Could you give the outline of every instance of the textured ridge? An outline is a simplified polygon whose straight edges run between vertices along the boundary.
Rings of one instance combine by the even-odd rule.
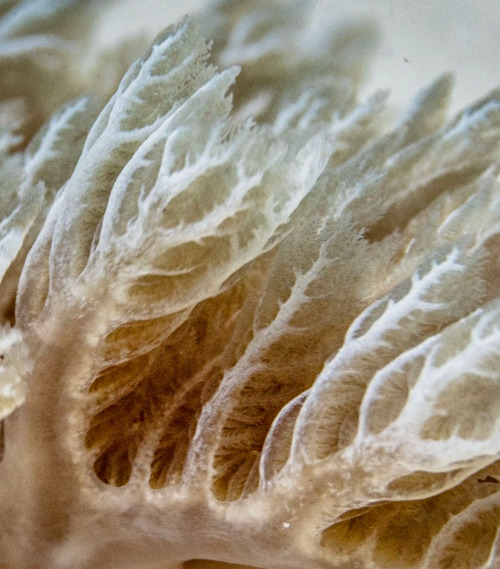
[[[500,489],[500,179],[500,91],[494,91],[451,118],[446,115],[453,79],[445,74],[423,90],[400,120],[387,125],[385,93],[358,102],[356,92],[376,37],[366,25],[326,26],[313,38],[307,30],[309,3],[222,0],[209,5],[196,23],[188,18],[160,33],[140,59],[130,62],[142,41],[130,41],[101,60],[97,50],[77,72],[80,40],[70,27],[92,15],[91,5],[70,0],[0,1],[0,71],[17,90],[0,87],[0,567],[7,569],[175,568],[230,567],[401,569],[493,569],[499,565]],[[60,80],[59,100],[42,104],[33,86],[47,99]]]

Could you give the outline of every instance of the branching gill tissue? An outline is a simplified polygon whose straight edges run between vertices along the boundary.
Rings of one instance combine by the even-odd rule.
[[[0,568],[9,569],[179,568],[245,566],[280,569],[492,569],[500,567],[500,91],[494,91],[450,119],[446,111],[452,80],[445,74],[421,92],[394,125],[386,118],[384,93],[359,102],[356,93],[376,40],[369,26],[328,24],[312,38],[305,23],[309,4],[303,1],[219,0],[209,5],[197,20],[186,19],[162,32],[148,49],[139,38],[84,60],[97,4],[75,0],[1,0],[0,7],[0,405],[2,459],[0,465]]]

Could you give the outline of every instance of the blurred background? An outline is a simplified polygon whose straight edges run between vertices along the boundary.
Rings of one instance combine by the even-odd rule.
[[[457,110],[500,84],[500,0],[319,0],[311,14],[311,27],[323,20],[345,21],[359,18],[373,21],[380,33],[379,47],[361,96],[379,89],[389,89],[391,93],[390,101],[395,111],[404,108],[417,91],[443,72],[450,71],[455,74],[456,83],[451,110]],[[178,20],[186,14],[196,13],[206,5],[206,0],[114,0],[105,11],[96,31],[96,42],[101,45],[112,45],[118,37],[132,36],[142,31],[152,37],[165,26]]]

